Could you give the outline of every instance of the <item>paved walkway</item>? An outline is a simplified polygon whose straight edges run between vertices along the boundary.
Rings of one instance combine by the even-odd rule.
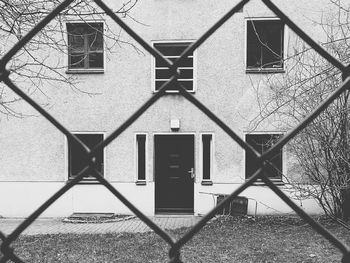
[[[102,233],[133,232],[145,232],[152,231],[147,225],[137,218],[117,222],[103,223],[91,223],[87,224],[67,223],[62,222],[62,219],[38,219],[22,233],[25,235],[48,234],[69,233],[74,233],[78,234],[91,233],[97,234]],[[173,229],[192,226],[199,221],[200,217],[188,216],[155,216],[150,219],[163,229]],[[11,233],[24,219],[14,219],[0,218],[0,231],[7,235]]]

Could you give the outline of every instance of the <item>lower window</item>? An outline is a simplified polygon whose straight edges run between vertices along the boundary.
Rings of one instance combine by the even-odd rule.
[[[269,149],[281,138],[282,134],[246,134],[246,142],[254,148],[258,152],[261,154],[265,152]],[[264,172],[265,175],[271,179],[282,180],[282,150],[280,150],[269,160],[272,166],[267,166]],[[246,178],[250,177],[259,169],[259,165],[255,159],[253,155],[246,151],[246,163],[245,167],[246,173]]]
[[[202,184],[206,184],[210,185],[212,184],[211,180],[212,166],[212,147],[213,135],[211,134],[203,134],[201,135],[202,141]]]
[[[73,179],[87,166],[82,157],[84,156],[84,151],[81,146],[73,141],[68,140],[68,159],[69,175],[69,179]],[[89,148],[91,149],[98,144],[103,141],[103,137],[104,137],[102,133],[88,133],[90,134],[82,133],[74,133],[75,136]],[[96,158],[96,169],[99,173],[103,175],[104,158],[103,153],[103,149],[98,151]],[[85,174],[83,181],[96,181],[95,177],[92,176],[92,174]]]
[[[136,158],[137,156],[137,180],[138,184],[145,184],[146,178],[146,134],[136,134],[136,139],[137,153]]]

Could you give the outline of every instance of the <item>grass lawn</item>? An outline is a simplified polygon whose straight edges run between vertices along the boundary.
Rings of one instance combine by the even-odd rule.
[[[342,254],[326,240],[315,232],[300,219],[292,217],[259,217],[254,221],[253,219],[236,217],[235,218],[221,217],[212,222],[199,232],[181,251],[183,262],[283,262],[304,263],[319,262],[323,263],[340,262]],[[14,243],[15,252],[26,262],[120,262],[168,262],[167,257],[169,246],[153,233],[141,233],[137,234],[122,233],[118,234],[109,234],[75,235],[71,234],[55,235],[22,236]],[[321,221],[327,228],[348,244],[350,244],[350,232],[336,224],[328,221]],[[188,230],[183,228],[171,232],[174,236],[178,237]]]

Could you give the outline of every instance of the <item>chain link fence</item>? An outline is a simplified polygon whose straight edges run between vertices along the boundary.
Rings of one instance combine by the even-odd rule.
[[[71,133],[52,116],[34,101],[15,84],[9,79],[10,73],[5,67],[13,56],[57,15],[71,4],[75,0],[66,0],[59,5],[27,34],[16,43],[0,60],[0,80],[34,108],[66,136],[70,140],[74,141],[84,150],[84,154],[81,158],[85,160],[86,166],[77,176],[58,191],[35,211],[25,220],[8,236],[0,231],[0,238],[2,242],[0,249],[3,254],[0,263],[4,263],[10,260],[14,262],[24,262],[16,254],[11,245],[33,221],[37,219],[47,208],[70,189],[77,184],[87,175],[92,175],[149,227],[170,245],[169,256],[169,262],[181,262],[180,255],[181,248],[198,232],[203,228],[212,217],[225,206],[256,181],[261,180],[271,189],[317,232],[339,249],[343,255],[342,263],[350,263],[350,248],[313,219],[298,206],[271,181],[262,171],[272,165],[268,160],[275,154],[324,110],[342,93],[350,87],[350,65],[345,65],[330,54],[312,39],[290,19],[276,6],[269,0],[261,0],[270,9],[292,30],[324,58],[342,72],[343,84],[338,88],[321,104],[293,129],[286,134],[272,147],[266,152],[262,154],[257,153],[252,147],[245,142],[229,127],[182,86],[177,80],[180,74],[178,67],[183,59],[195,50],[231,17],[242,9],[249,0],[243,0],[236,5],[196,41],[189,46],[174,63],[163,57],[161,53],[152,47],[126,24],[101,0],[93,0],[97,5],[122,28],[152,55],[166,65],[172,73],[170,80],[163,84],[161,88],[128,119],[102,142],[92,149],[90,149]],[[165,94],[168,89],[174,89],[174,86],[180,94],[198,108],[220,127],[236,142],[246,151],[254,155],[260,167],[250,178],[207,214],[192,228],[177,241],[152,221],[132,204],[103,177],[96,168],[95,155],[102,149],[106,147],[125,130],[152,105]]]

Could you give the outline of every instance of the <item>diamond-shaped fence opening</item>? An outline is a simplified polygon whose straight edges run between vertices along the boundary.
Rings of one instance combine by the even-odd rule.
[[[341,251],[343,255],[342,263],[350,263],[350,251],[348,247],[315,221],[279,189],[263,172],[268,166],[272,165],[268,160],[304,128],[310,123],[342,93],[350,87],[350,67],[344,65],[330,54],[307,35],[277,7],[269,0],[262,0],[282,21],[325,59],[342,72],[343,84],[337,89],[307,117],[293,129],[286,134],[272,147],[268,151],[261,155],[245,142],[228,126],[213,113],[203,104],[186,90],[181,83],[177,81],[179,75],[178,68],[182,60],[195,50],[231,17],[242,9],[249,0],[243,0],[236,5],[196,41],[189,46],[174,63],[163,57],[161,53],[152,47],[126,24],[101,0],[93,0],[97,5],[146,50],[152,55],[166,65],[172,73],[170,80],[163,84],[159,90],[118,128],[103,141],[91,150],[71,133],[52,116],[13,83],[9,78],[10,72],[6,70],[6,66],[13,56],[56,16],[71,4],[74,0],[66,0],[61,3],[26,35],[17,42],[8,53],[3,56],[0,62],[0,80],[34,108],[64,134],[68,139],[73,141],[81,147],[85,153],[84,159],[86,166],[75,178],[70,181],[43,204],[16,228],[8,237],[0,231],[2,257],[0,262],[7,262],[11,260],[15,262],[23,262],[14,252],[11,245],[32,222],[52,204],[70,189],[82,180],[88,173],[92,175],[137,216],[170,245],[169,257],[171,262],[180,262],[180,250],[212,217],[247,188],[260,179],[268,186],[300,216]],[[207,214],[192,228],[179,239],[175,240],[166,232],[154,223],[130,202],[103,177],[95,166],[95,155],[102,149],[107,146],[124,131],[151,106],[169,90],[175,88],[184,97],[199,109],[220,127],[236,142],[246,151],[252,154],[260,164],[260,168],[244,183]]]

